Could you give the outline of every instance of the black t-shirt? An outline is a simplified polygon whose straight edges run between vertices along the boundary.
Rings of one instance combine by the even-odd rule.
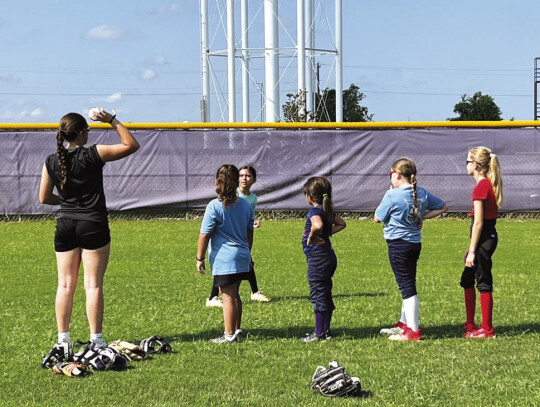
[[[68,174],[64,189],[60,188],[61,181],[59,164],[56,154],[49,155],[45,162],[47,170],[58,192],[61,201],[60,208],[57,214],[57,218],[63,218],[92,221],[102,221],[107,220],[107,213],[106,202],[103,185],[103,168],[105,164],[101,159],[97,151],[96,144],[89,147],[80,147],[73,150],[68,150],[67,159]]]

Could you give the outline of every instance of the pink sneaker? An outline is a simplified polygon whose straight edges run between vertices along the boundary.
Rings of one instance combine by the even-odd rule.
[[[467,338],[494,338],[496,337],[494,329],[492,327],[490,330],[486,330],[483,328],[479,328],[471,332],[469,332],[464,336]]]
[[[418,329],[418,331],[413,331],[409,328],[407,327],[402,334],[390,335],[389,338],[390,340],[401,341],[418,341],[423,339],[421,335],[421,329]]]

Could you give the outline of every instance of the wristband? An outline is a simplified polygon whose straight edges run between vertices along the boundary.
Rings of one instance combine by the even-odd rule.
[[[202,258],[200,258],[196,257],[196,260],[199,261],[204,261],[205,259],[204,255]]]
[[[108,123],[111,124],[112,124],[112,123],[116,117],[116,114],[114,114],[111,119]]]

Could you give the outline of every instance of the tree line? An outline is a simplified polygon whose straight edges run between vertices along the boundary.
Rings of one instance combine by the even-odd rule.
[[[282,106],[284,121],[289,122],[336,122],[336,93],[335,89],[326,88],[320,93],[315,93],[315,106],[314,111],[306,111],[306,91],[301,90],[295,94],[287,94],[288,101]],[[501,116],[502,112],[491,96],[476,92],[472,97],[465,94],[461,96],[461,100],[454,106],[453,112],[457,114],[457,117],[446,118],[450,121],[498,121],[503,120]],[[360,104],[366,96],[356,84],[351,84],[348,89],[343,91],[343,122],[369,122],[373,120],[374,114],[369,114],[367,107]]]

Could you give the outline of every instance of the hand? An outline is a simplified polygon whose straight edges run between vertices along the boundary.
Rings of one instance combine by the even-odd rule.
[[[201,274],[205,274],[205,261],[203,260],[201,261],[197,260],[197,271]]]
[[[417,224],[417,228],[420,230],[422,230],[423,226],[423,220],[419,220],[421,221]]]
[[[467,251],[465,258],[465,265],[468,267],[473,267],[475,263],[475,253]]]
[[[100,121],[104,123],[110,123],[115,115],[114,111],[114,109],[112,114],[108,112],[102,108],[91,108],[89,112],[89,118],[94,121]]]
[[[325,244],[324,240],[318,236],[319,235],[313,237],[312,235],[308,236],[307,244],[309,245],[312,244],[316,246],[321,246]]]
[[[255,229],[256,228],[259,228],[261,224],[260,221],[256,220],[255,220],[253,225]]]

